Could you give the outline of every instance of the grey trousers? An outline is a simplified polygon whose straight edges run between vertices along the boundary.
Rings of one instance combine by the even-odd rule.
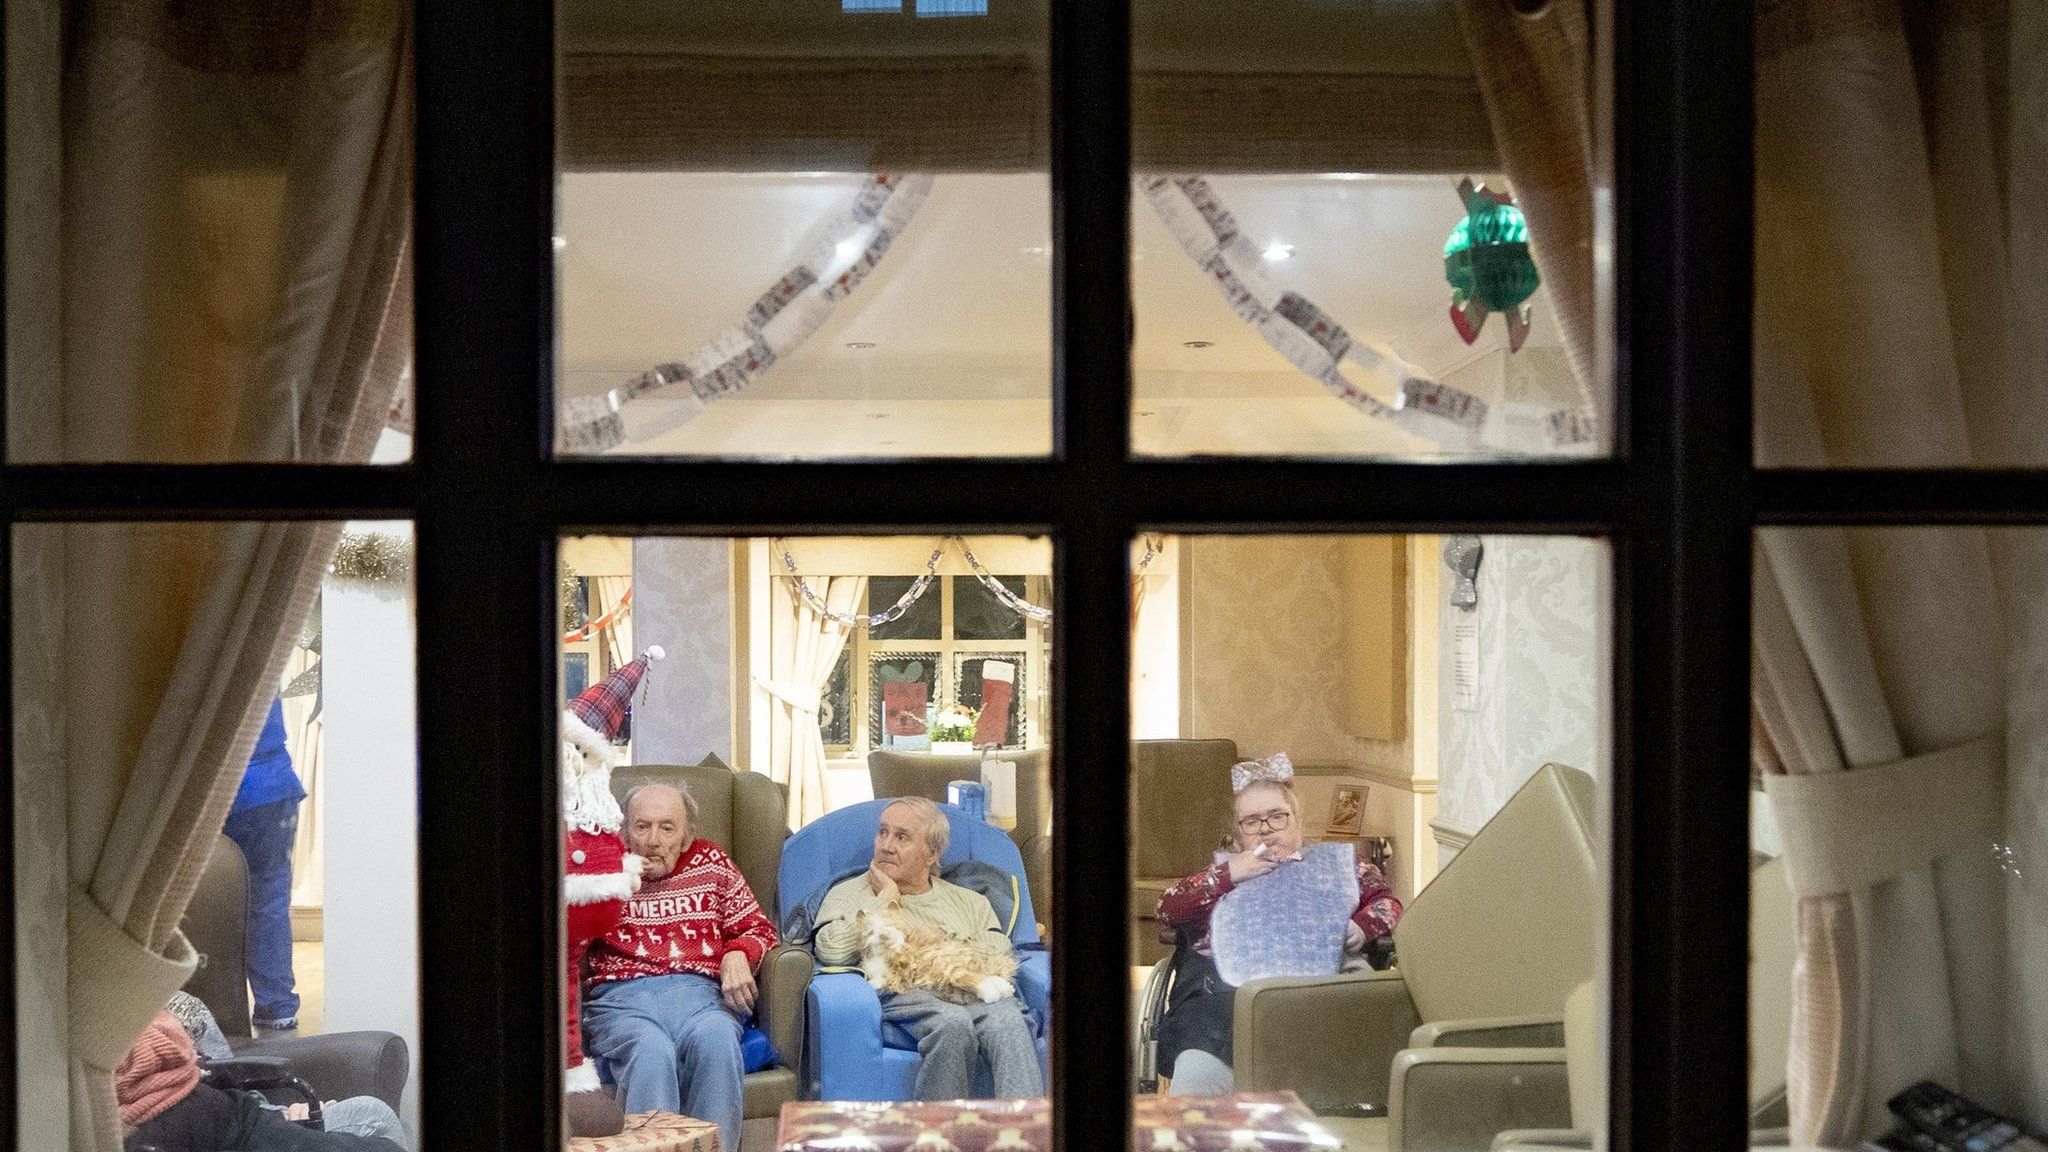
[[[1046,1093],[1024,1004],[1014,997],[993,1003],[958,1005],[943,1000],[924,990],[882,996],[883,1019],[904,1026],[917,1040],[921,1061],[916,1088],[917,1099],[929,1101],[967,1098],[977,1056],[985,1057],[991,1070],[994,1096],[1005,1099],[1036,1097]]]

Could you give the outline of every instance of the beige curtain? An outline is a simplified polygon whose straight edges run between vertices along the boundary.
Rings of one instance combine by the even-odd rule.
[[[112,0],[75,6],[63,77],[62,392],[14,442],[38,460],[368,460],[410,350],[408,248],[412,119],[403,9],[394,3],[171,5]],[[28,534],[27,570],[60,578],[64,636],[70,651],[90,654],[90,673],[24,687],[30,709],[53,716],[64,737],[41,746],[67,793],[67,987],[71,1148],[111,1152],[120,1145],[109,1071],[196,960],[177,929],[341,525],[245,523],[81,526]]]
[[[2038,686],[2048,653],[2048,554],[2040,534],[1969,529],[1812,529],[1761,533],[1756,573],[1754,698],[1759,747],[1801,907],[1788,1075],[1795,1143],[1842,1146],[1890,1127],[1884,1100],[1916,1079],[1932,1079],[2043,1122],[2042,894],[1999,870],[1994,844],[2039,853],[2048,714]],[[2021,216],[2047,163],[2040,6],[1986,2],[1901,7],[1878,0],[1801,0],[1758,6],[1756,394],[1758,463],[1766,465],[2044,465],[2042,226]]]
[[[794,830],[824,815],[827,810],[824,748],[818,718],[820,699],[851,633],[844,626],[811,610],[797,592],[795,578],[777,577],[771,580],[769,676],[755,678],[756,687],[769,695],[771,714],[767,775],[788,787],[788,823]],[[866,576],[841,576],[829,578],[805,578],[833,612],[860,612],[867,584]]]
[[[1535,14],[1522,15],[1515,0],[1457,0],[1458,16],[1504,170],[1529,223],[1532,250],[1587,412],[1607,413],[1596,343],[1593,192],[1594,168],[1589,31],[1584,0],[1551,0]]]

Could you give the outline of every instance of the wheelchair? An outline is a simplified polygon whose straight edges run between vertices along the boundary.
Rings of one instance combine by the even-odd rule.
[[[1175,929],[1170,940],[1162,933],[1160,942],[1172,944],[1172,953],[1152,966],[1136,1002],[1138,1024],[1134,1038],[1136,1049],[1134,1055],[1135,1089],[1138,1094],[1152,1094],[1160,1091],[1161,1079],[1159,1071],[1159,1033],[1183,956],[1190,945],[1184,933]],[[1395,967],[1396,955],[1392,936],[1385,936],[1371,942],[1362,957],[1347,960],[1346,969],[1350,968],[1360,959],[1374,970],[1381,971]]]

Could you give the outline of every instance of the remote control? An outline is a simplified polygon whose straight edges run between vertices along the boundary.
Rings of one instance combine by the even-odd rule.
[[[2048,1145],[2022,1128],[2019,1124],[1934,1083],[1923,1081],[1898,1094],[1888,1102],[1889,1109],[1920,1135],[1930,1138],[1938,1152],[2048,1152]],[[1924,1142],[1914,1141],[1902,1146],[1906,1149],[1925,1149]]]

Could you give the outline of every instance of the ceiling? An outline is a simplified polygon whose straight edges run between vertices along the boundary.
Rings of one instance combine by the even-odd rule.
[[[1050,450],[1050,205],[1044,175],[940,175],[927,202],[876,271],[818,333],[741,394],[633,450],[656,454],[795,456],[1030,455]],[[860,176],[844,174],[574,173],[562,176],[559,228],[561,352],[565,393],[597,392],[657,362],[690,359],[788,266],[810,230],[846,203]],[[1531,343],[1505,368],[1503,326],[1491,321],[1474,348],[1461,344],[1447,320],[1440,245],[1463,211],[1447,176],[1216,176],[1211,182],[1256,244],[1292,248],[1267,270],[1361,336],[1379,339],[1434,373],[1486,379],[1563,373],[1547,302],[1539,295]],[[1285,361],[1235,315],[1140,198],[1134,203],[1132,268],[1135,309],[1136,447],[1146,453],[1426,454],[1427,444],[1344,405]]]

